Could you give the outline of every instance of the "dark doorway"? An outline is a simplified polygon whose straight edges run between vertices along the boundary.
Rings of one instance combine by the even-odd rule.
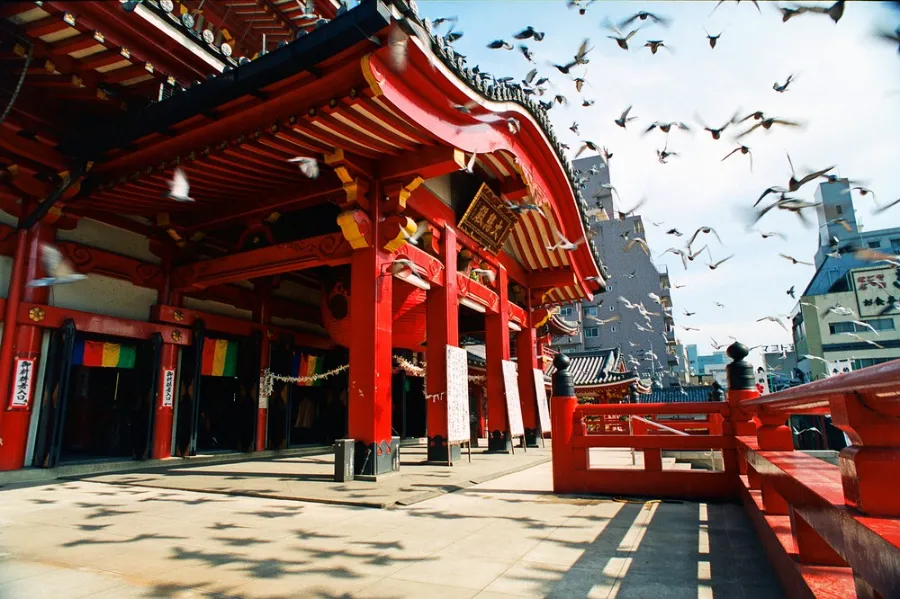
[[[44,396],[39,423],[34,465],[42,467],[52,467],[58,464],[121,458],[143,459],[148,456],[152,423],[152,409],[161,343],[86,334],[75,331],[73,325],[69,324],[53,334],[48,355],[49,362],[44,388]]]
[[[176,430],[176,455],[182,457],[204,453],[235,451],[252,451],[255,447],[258,395],[260,344],[260,336],[240,337],[217,334],[212,338],[201,325],[195,324],[193,345],[182,352],[182,372]],[[218,358],[215,349],[217,343],[219,347]]]

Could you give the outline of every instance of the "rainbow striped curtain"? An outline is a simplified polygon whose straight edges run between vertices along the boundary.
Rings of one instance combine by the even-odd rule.
[[[76,340],[74,344],[72,364],[93,367],[133,368],[135,363],[136,348],[133,346],[97,341]]]
[[[237,368],[238,342],[226,340],[207,338],[204,342],[202,355],[201,374],[211,376],[235,377]]]
[[[324,357],[297,353],[294,356],[294,368],[295,376],[300,377],[310,376],[323,373],[325,370]],[[312,382],[298,382],[298,386],[322,386],[322,379]]]

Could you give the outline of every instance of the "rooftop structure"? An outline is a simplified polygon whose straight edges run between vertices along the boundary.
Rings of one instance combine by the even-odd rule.
[[[300,3],[255,0],[177,3],[149,1],[94,3],[62,1],[5,3],[0,11],[11,107],[0,134],[0,207],[4,215],[3,268],[10,272],[0,359],[0,394],[16,389],[15,410],[0,413],[0,470],[116,456],[165,457],[214,450],[252,451],[349,436],[356,440],[356,473],[376,476],[396,467],[391,415],[396,368],[421,382],[427,362],[427,383],[402,392],[434,397],[448,393],[448,347],[458,347],[461,335],[485,344],[485,389],[492,450],[507,451],[524,428],[531,444],[539,432],[535,381],[542,327],[554,305],[590,299],[605,285],[593,242],[572,250],[547,250],[552,230],[576,240],[590,227],[578,183],[543,109],[522,90],[469,67],[410,1],[370,0],[353,7],[328,0]],[[105,418],[108,404],[141,414],[131,439],[93,438],[71,423]],[[429,402],[422,414],[432,459],[446,460],[461,442],[449,439],[447,402]],[[85,280],[49,289],[24,285],[42,275],[41,244],[53,245]],[[506,398],[511,347],[515,347],[523,427],[508,419]],[[171,183],[182,175],[190,187],[175,191]],[[402,57],[387,41],[401,35]],[[519,206],[539,204],[543,216]]]

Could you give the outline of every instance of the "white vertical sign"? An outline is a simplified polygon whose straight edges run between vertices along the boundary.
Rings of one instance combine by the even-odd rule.
[[[509,424],[510,436],[524,436],[524,427],[518,388],[518,381],[516,363],[504,360],[502,364]]]
[[[14,409],[18,409],[27,408],[30,404],[32,393],[32,384],[34,373],[35,360],[32,358],[16,358],[13,371],[12,389],[9,406]]]
[[[446,350],[447,409],[448,413],[448,443],[469,442],[471,435],[469,412],[468,377],[467,352],[464,348],[447,345]]]
[[[534,382],[541,433],[551,432],[551,423],[546,390],[544,382],[544,372],[540,369],[534,369]]]
[[[175,383],[175,369],[163,369],[163,390],[162,407],[173,407],[174,403]]]

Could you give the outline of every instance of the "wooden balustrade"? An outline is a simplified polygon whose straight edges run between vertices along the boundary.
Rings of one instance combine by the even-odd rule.
[[[844,597],[879,598],[900,597],[900,474],[900,360],[811,383],[762,397],[755,389],[745,347],[737,343],[729,348],[729,388],[727,402],[578,405],[565,369],[569,359],[557,355],[552,412],[554,430],[553,471],[555,492],[735,500],[743,503],[789,597]],[[830,414],[834,425],[846,433],[852,444],[840,452],[838,467],[794,449],[788,417],[795,414]],[[662,451],[698,451],[722,451],[724,471],[663,469]],[[591,449],[629,448],[643,453],[643,466],[591,468]],[[660,416],[702,415],[704,419],[664,419]]]

